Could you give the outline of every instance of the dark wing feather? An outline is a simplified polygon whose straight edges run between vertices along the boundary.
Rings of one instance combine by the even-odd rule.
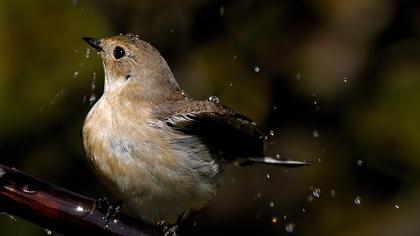
[[[197,137],[205,144],[209,147],[210,151],[220,157],[222,157],[227,161],[231,161],[237,158],[245,158],[249,157],[262,156],[263,150],[263,133],[251,120],[244,116],[228,110],[230,112],[193,112],[177,114],[166,118],[165,120],[168,125],[174,129],[189,135],[193,135]]]

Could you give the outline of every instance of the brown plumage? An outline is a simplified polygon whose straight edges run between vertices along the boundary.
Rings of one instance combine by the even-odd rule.
[[[152,224],[164,219],[169,224],[174,223],[179,216],[191,210],[203,207],[215,194],[218,179],[225,164],[229,162],[249,163],[256,162],[289,166],[300,166],[308,163],[295,161],[279,160],[264,156],[263,151],[263,133],[250,119],[230,109],[215,102],[193,100],[183,94],[166,62],[156,49],[136,36],[129,34],[100,39],[84,38],[92,47],[99,51],[103,61],[105,73],[105,83],[104,94],[92,108],[85,121],[83,128],[83,136],[84,146],[92,167],[107,187],[126,203],[135,215]]]

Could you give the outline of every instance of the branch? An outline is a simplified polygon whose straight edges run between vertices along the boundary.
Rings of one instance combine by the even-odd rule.
[[[0,164],[0,211],[15,215],[36,223],[43,227],[65,235],[137,235],[147,236],[150,235],[162,235],[162,231],[127,215],[117,213],[107,222],[105,221],[108,209],[101,207],[96,207],[95,200],[47,183],[30,176],[14,168],[11,168]]]

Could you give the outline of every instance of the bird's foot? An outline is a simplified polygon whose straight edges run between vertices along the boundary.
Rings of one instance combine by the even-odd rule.
[[[159,229],[161,229],[164,234],[164,236],[176,236],[177,234],[178,229],[178,225],[175,225],[177,224],[171,226],[167,225],[165,221],[163,219],[156,224]]]
[[[114,218],[119,211],[121,207],[122,203],[122,201],[120,200],[114,203],[110,203],[108,199],[105,196],[104,198],[100,198],[96,200],[95,201],[92,208],[91,208],[90,212],[92,212],[97,209],[101,210],[102,209],[106,209],[106,212],[103,218],[105,221],[105,223],[104,228],[108,229],[109,227],[109,222],[110,222],[112,218]]]

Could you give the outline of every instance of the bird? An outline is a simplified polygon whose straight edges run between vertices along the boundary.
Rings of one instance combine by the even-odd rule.
[[[83,145],[91,167],[109,191],[119,197],[133,215],[148,223],[156,224],[162,221],[169,225],[176,224],[180,217],[185,216],[188,212],[205,207],[215,195],[225,165],[232,163],[243,165],[258,163],[291,167],[308,165],[308,162],[276,159],[263,154],[264,142],[264,133],[251,119],[219,103],[218,99],[196,100],[185,94],[178,84],[166,61],[156,49],[137,35],[131,34],[121,34],[114,36],[101,38],[83,37],[83,40],[96,50],[102,59],[105,77],[103,94],[91,108],[86,117],[82,128]]]

